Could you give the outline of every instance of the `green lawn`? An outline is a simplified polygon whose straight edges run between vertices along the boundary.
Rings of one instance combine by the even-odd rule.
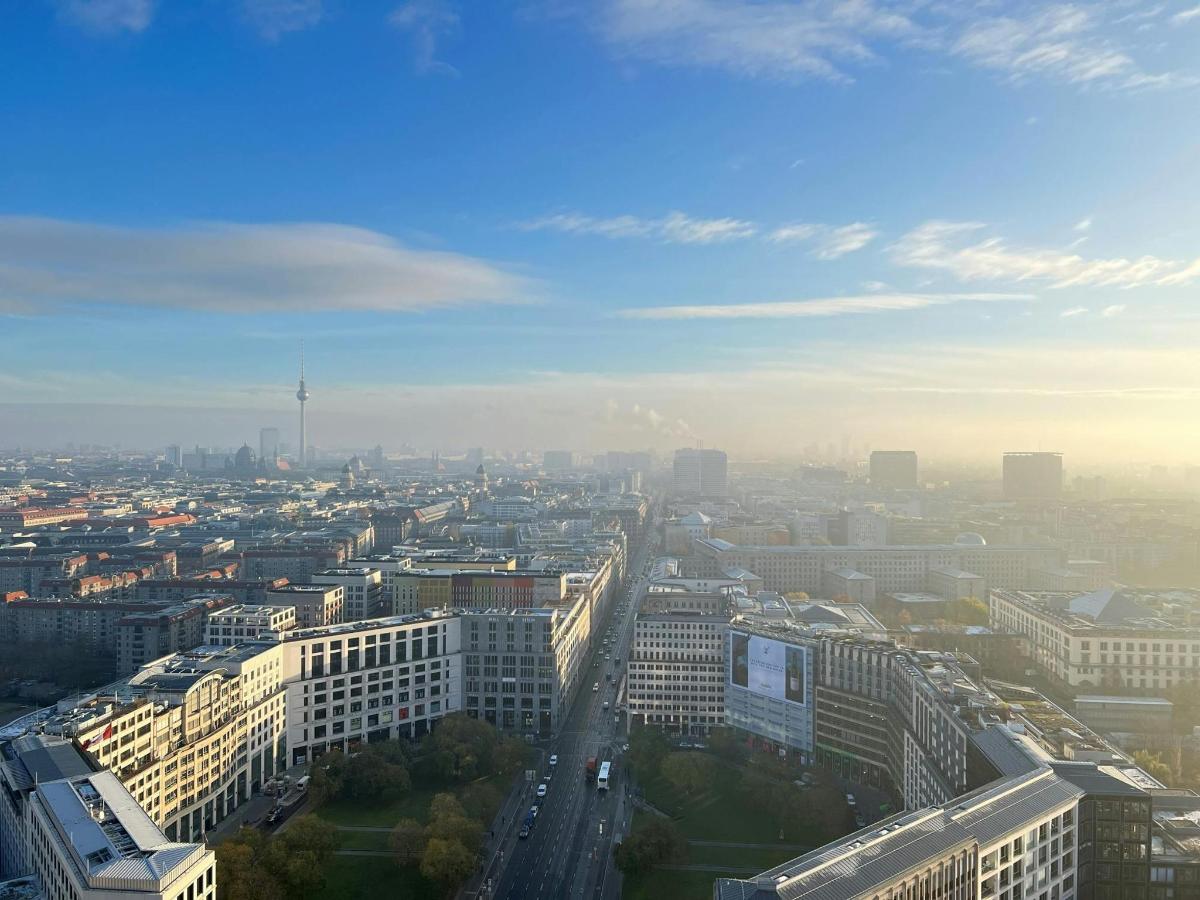
[[[433,788],[415,788],[401,799],[388,803],[374,805],[351,800],[343,800],[327,803],[315,810],[317,815],[334,824],[391,827],[402,818],[413,818],[421,822],[426,821],[430,803],[435,794],[455,790],[449,787]],[[480,781],[494,785],[502,797],[506,793],[511,783],[511,776],[494,775]],[[488,820],[495,814],[496,810],[492,810]]]
[[[662,777],[639,778],[639,783],[645,792],[645,799],[659,809],[670,814],[685,837],[696,839],[756,843],[780,843],[819,846],[831,839],[814,827],[798,834],[785,834],[783,842],[774,823],[746,798],[739,788],[740,778],[737,768],[722,761],[719,776],[713,779],[707,789],[690,797],[680,796]]]
[[[443,900],[444,892],[435,885],[423,878],[415,867],[399,867],[388,857],[351,857],[339,856],[327,869],[324,889],[310,894],[307,900],[395,900],[400,897],[409,900]]]
[[[366,850],[389,850],[389,832],[373,832],[339,831],[341,842],[341,849]]]
[[[772,868],[797,856],[799,852],[781,848],[777,849],[719,847],[689,845],[688,864],[725,865],[740,867],[753,867],[760,871]]]
[[[656,870],[635,878],[626,878],[623,883],[622,892],[622,900],[712,900],[714,881],[721,873],[662,870]]]

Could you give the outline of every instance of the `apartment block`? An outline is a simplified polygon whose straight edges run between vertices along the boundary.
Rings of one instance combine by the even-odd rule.
[[[296,628],[313,628],[337,624],[344,621],[344,589],[341,585],[331,584],[287,584],[266,593],[263,605],[289,607],[295,610]]]
[[[317,585],[335,585],[343,588],[343,621],[355,621],[374,618],[391,613],[391,599],[384,594],[382,573],[379,569],[371,567],[342,567],[322,571],[311,575],[310,583]]]
[[[287,606],[255,605],[239,604],[211,613],[208,618],[204,642],[207,646],[229,646],[246,642],[278,639],[280,635],[297,627],[295,607]]]

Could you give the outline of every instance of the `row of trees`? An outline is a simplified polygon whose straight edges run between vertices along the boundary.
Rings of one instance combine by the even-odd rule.
[[[488,722],[457,714],[442,719],[435,729],[418,744],[390,741],[362,745],[348,756],[336,750],[326,754],[314,763],[310,772],[309,795],[317,805],[334,801],[373,802],[393,802],[410,792],[413,783],[444,785],[464,784],[489,775],[514,773],[519,770],[527,759],[528,747],[517,738],[501,735]]]
[[[305,815],[291,821],[287,829],[272,837],[255,828],[245,827],[216,848],[218,900],[283,900],[287,898],[309,896],[324,885],[324,871],[341,843],[337,828],[313,815]]]
[[[615,863],[625,875],[644,873],[659,865],[682,862],[687,858],[687,842],[673,823],[667,819],[656,816],[643,823],[617,847],[615,853]]]
[[[412,818],[400,819],[390,835],[390,845],[398,864],[405,866],[416,865],[427,879],[441,884],[450,892],[468,878],[474,869],[477,855],[482,844],[483,826],[453,794],[439,793],[432,799],[428,823],[424,825]]]

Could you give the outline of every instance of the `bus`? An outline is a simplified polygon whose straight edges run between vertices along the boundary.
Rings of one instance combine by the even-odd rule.
[[[611,768],[611,762],[606,761],[601,764],[597,779],[597,786],[598,790],[607,790],[609,787]]]

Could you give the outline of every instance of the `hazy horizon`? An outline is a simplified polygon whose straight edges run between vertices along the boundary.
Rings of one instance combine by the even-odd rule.
[[[6,142],[0,156],[0,323],[5,335],[0,432],[12,443],[255,444],[259,427],[278,426],[294,441],[298,344],[307,341],[311,443],[672,448],[701,441],[741,456],[793,456],[812,442],[913,448],[929,459],[996,460],[1004,449],[1054,449],[1067,454],[1068,467],[1200,460],[1197,293],[1200,282],[1200,119],[1181,115],[1200,93],[1200,16],[1186,3],[1069,6],[1024,1],[1006,8],[796,4],[764,0],[613,1],[472,5],[440,0],[372,5],[247,0],[199,7],[151,0],[55,0],[9,13],[3,40],[12,70],[39,73],[0,86]]]

